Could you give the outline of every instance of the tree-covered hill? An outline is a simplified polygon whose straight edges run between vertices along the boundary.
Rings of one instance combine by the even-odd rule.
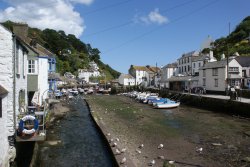
[[[213,48],[215,56],[220,59],[220,57],[223,53],[226,55],[232,55],[236,52],[237,52],[241,55],[250,55],[250,16],[248,16],[236,27],[234,31],[230,33],[231,34],[226,37],[223,37],[218,39],[214,41],[214,48]]]
[[[52,29],[48,29],[42,30],[35,28],[30,28],[29,26],[28,33],[28,37],[35,39],[38,43],[42,45],[49,50],[56,54],[57,64],[57,69],[62,75],[66,72],[71,72],[77,74],[78,69],[88,68],[89,61],[95,61],[98,65],[102,73],[106,74],[106,79],[109,80],[116,78],[121,74],[113,69],[107,64],[103,63],[100,58],[100,51],[96,48],[92,48],[90,44],[86,44],[71,34],[66,35],[63,30],[57,31]],[[13,31],[13,21],[7,21],[1,24],[7,28]]]

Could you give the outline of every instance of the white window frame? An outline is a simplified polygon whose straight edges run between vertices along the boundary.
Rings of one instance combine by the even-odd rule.
[[[36,61],[32,59],[30,60],[28,60],[28,74],[36,74]],[[34,63],[31,63],[32,62]]]
[[[229,67],[229,72],[239,72],[239,67]]]

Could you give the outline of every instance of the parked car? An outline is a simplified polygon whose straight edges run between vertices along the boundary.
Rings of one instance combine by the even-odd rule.
[[[69,92],[76,96],[76,94],[77,96],[79,92],[76,90],[72,90]]]
[[[60,91],[61,90],[56,90],[54,94],[56,98],[56,99],[61,98],[62,94]]]
[[[195,93],[200,94],[206,94],[206,89],[203,87],[194,87],[191,89],[191,93],[194,93],[197,94]]]

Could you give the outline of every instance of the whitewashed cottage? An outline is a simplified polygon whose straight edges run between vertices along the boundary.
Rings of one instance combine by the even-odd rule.
[[[0,24],[0,132],[1,130],[0,137],[0,166],[8,167],[10,162],[14,161],[16,155],[16,151],[14,145],[14,140],[15,130],[17,126],[17,119],[16,117],[19,113],[24,111],[27,105],[27,72],[26,68],[27,64],[27,55],[28,51],[20,39],[19,41],[14,34],[6,29]]]
[[[163,88],[169,88],[169,81],[167,79],[171,78],[172,76],[176,76],[177,74],[177,63],[170,63],[172,64],[168,64],[162,67],[161,70],[161,75],[160,86]]]
[[[78,78],[79,78],[83,81],[87,83],[91,82],[90,81],[90,77],[97,77],[101,75],[99,69],[98,65],[93,61],[92,60],[89,64],[89,68],[87,69],[78,69]]]
[[[149,80],[149,76],[148,72],[149,70],[147,67],[143,66],[139,66],[131,65],[129,70],[129,74],[135,78],[135,85],[139,85],[144,82],[148,82]]]
[[[134,86],[135,84],[135,78],[133,77],[129,74],[120,74],[119,79],[118,77],[119,84],[123,85],[124,86]]]
[[[228,85],[232,86],[239,85],[240,85],[242,77],[242,66],[234,59],[236,58],[229,58],[228,62],[228,66],[227,64],[227,60],[223,57],[223,59],[219,61],[211,62],[207,63],[202,67],[199,70],[199,85],[202,87],[206,88],[207,91],[210,92],[224,93]],[[228,72],[227,74],[227,70],[228,68]]]
[[[246,88],[250,89],[250,56],[238,56],[235,58],[242,67],[242,82],[241,86],[242,88]]]
[[[26,45],[29,51],[29,53],[27,59],[27,81],[28,101],[29,105],[37,105],[41,106],[43,102],[47,97],[47,94],[49,90],[50,85],[49,87],[48,77],[49,71],[52,67],[50,62],[49,61],[53,55],[52,53],[37,43],[36,38],[29,38],[28,35],[28,25],[26,24],[21,24],[17,23],[13,25],[13,31]]]

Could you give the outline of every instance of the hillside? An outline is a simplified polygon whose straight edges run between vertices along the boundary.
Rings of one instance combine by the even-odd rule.
[[[66,72],[70,72],[77,75],[77,69],[88,68],[89,61],[94,61],[98,64],[101,73],[105,73],[107,81],[119,77],[120,73],[113,69],[107,64],[103,63],[100,58],[100,51],[96,48],[92,48],[91,44],[86,44],[71,34],[66,35],[64,31],[60,30],[61,31],[56,31],[52,29],[48,29],[42,30],[35,28],[30,28],[29,26],[28,35],[29,37],[34,38],[42,45],[49,50],[56,54],[57,64],[57,72],[63,74]],[[7,21],[1,24],[7,28],[12,30],[13,22]]]
[[[250,16],[248,16],[236,27],[234,31],[230,33],[231,34],[226,37],[223,37],[216,40],[215,39],[213,51],[214,50],[215,57],[220,59],[221,54],[223,53],[226,55],[232,55],[236,52],[237,52],[241,55],[250,55],[250,31]]]

